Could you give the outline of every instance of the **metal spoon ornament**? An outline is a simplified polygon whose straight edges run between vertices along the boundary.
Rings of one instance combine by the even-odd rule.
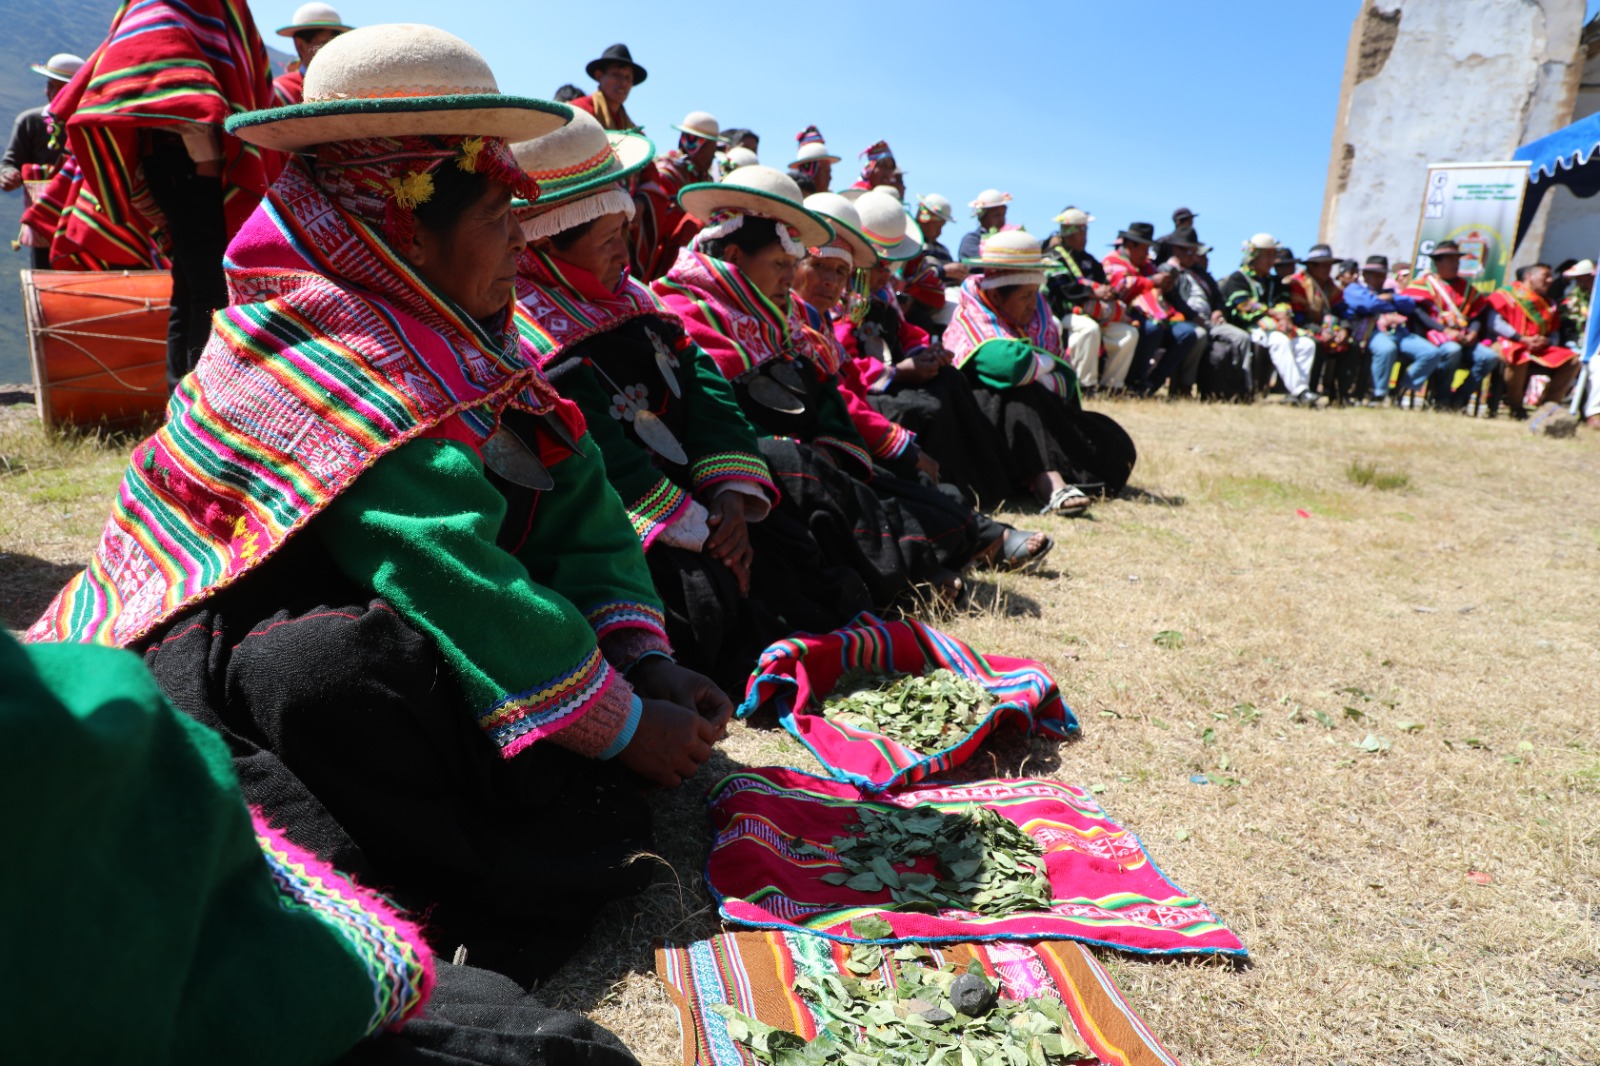
[[[775,362],[770,364],[767,371],[771,377],[786,388],[803,398],[806,393],[805,385],[799,373],[790,362]]]
[[[755,402],[772,410],[788,414],[797,414],[805,411],[805,405],[795,393],[778,382],[762,373],[756,371],[744,383],[748,394]]]
[[[555,487],[555,480],[533,449],[520,435],[502,423],[483,444],[482,455],[486,465],[504,479],[520,486],[537,491],[547,491]]]
[[[656,363],[670,391],[678,398],[682,397],[682,389],[674,369],[679,365],[675,356],[657,333],[652,329],[646,327],[645,331],[654,349]]]
[[[688,456],[681,444],[666,424],[652,411],[636,408],[633,413],[632,425],[639,439],[657,455],[676,465],[688,465]]]

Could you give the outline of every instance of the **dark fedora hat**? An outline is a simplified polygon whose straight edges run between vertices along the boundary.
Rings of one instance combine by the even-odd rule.
[[[1459,256],[1463,255],[1457,242],[1453,240],[1446,240],[1437,243],[1429,254],[1431,258],[1437,258],[1441,256]]]
[[[1180,227],[1164,240],[1167,245],[1174,248],[1197,248],[1202,247],[1194,227]]]
[[[1315,262],[1332,262],[1338,259],[1327,244],[1320,243],[1312,245],[1305,258],[1301,262],[1309,264]]]
[[[586,73],[597,82],[606,68],[616,63],[626,63],[632,67],[634,76],[634,85],[642,84],[647,78],[647,70],[633,61],[627,44],[618,43],[606,48],[600,57],[589,62],[586,66]]]
[[[1285,245],[1277,248],[1276,263],[1292,263],[1297,262],[1296,258],[1293,253],[1292,249]]]
[[[1198,217],[1197,214],[1187,207],[1180,207],[1173,212],[1172,217],[1174,221],[1186,217],[1192,219]]]
[[[1389,260],[1387,256],[1383,255],[1369,255],[1362,268],[1363,272],[1373,270],[1387,272],[1389,269]]]
[[[1132,222],[1128,228],[1119,232],[1119,237],[1126,241],[1147,244],[1153,244],[1155,241],[1153,224],[1146,222]]]

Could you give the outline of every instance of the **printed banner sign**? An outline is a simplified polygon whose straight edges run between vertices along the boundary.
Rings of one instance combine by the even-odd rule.
[[[1528,175],[1527,162],[1430,164],[1413,262],[1416,276],[1432,268],[1430,253],[1436,244],[1447,239],[1456,241],[1462,250],[1461,273],[1486,295],[1510,283],[1509,266]]]

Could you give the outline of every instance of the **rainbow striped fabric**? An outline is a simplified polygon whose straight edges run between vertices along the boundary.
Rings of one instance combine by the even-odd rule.
[[[682,321],[692,340],[711,356],[730,381],[771,360],[808,354],[809,345],[800,347],[801,325],[792,308],[787,314],[751,284],[736,266],[685,248],[667,274],[653,283],[653,290]]]
[[[864,613],[848,626],[823,635],[798,635],[770,645],[760,656],[737,714],[745,718],[765,706],[776,706],[783,726],[800,741],[835,779],[879,791],[922,779],[966,761],[992,731],[1006,724],[1063,738],[1079,730],[1078,722],[1061,697],[1052,678],[1036,662],[978,653],[966,644],[916,620],[884,621]],[[826,718],[821,712],[822,704],[841,676],[854,672],[919,674],[946,669],[986,687],[995,699],[992,711],[964,737],[941,752],[917,752],[891,738]]]
[[[137,446],[89,568],[72,579],[27,634],[28,640],[87,641],[126,646],[184,608],[257,567],[380,457],[416,436],[433,433],[479,443],[494,431],[498,409],[512,403],[538,413],[555,412],[575,440],[585,432],[582,415],[544,382],[533,343],[522,341],[508,319],[504,333],[492,335],[438,296],[365,224],[336,210],[299,163],[293,164],[231,247],[227,267],[233,304],[215,316],[212,336],[196,370],[179,385],[161,430]]]
[[[365,1031],[369,1034],[401,1022],[420,1011],[434,984],[433,954],[417,925],[402,916],[382,895],[362,887],[346,875],[299,846],[269,824],[260,808],[250,807],[252,826],[284,910],[308,912],[341,937],[351,954],[359,961],[371,980],[373,1011]]]
[[[1157,867],[1135,835],[1110,819],[1087,790],[1047,780],[981,780],[965,784],[911,788],[870,796],[851,785],[788,769],[762,768],[733,774],[715,786],[708,800],[716,836],[707,865],[707,881],[727,921],[758,928],[805,931],[837,941],[860,942],[850,923],[869,916],[887,921],[891,934],[873,942],[934,944],[961,941],[1072,939],[1136,953],[1246,955],[1243,945],[1202,902],[1182,891]],[[947,908],[931,913],[893,910],[888,889],[866,892],[824,882],[823,876],[845,870],[839,862],[796,847],[804,842],[829,854],[833,838],[851,835],[846,829],[863,807],[931,808],[954,815],[982,805],[1015,823],[1042,845],[1054,899],[1048,910],[1019,912],[997,917]],[[932,873],[934,859],[925,855],[909,869]]]
[[[680,1016],[682,1066],[758,1066],[754,1055],[729,1037],[726,1020],[712,1008],[725,1005],[764,1023],[813,1040],[827,1019],[827,1005],[806,999],[795,990],[796,977],[805,976],[826,990],[825,978],[856,974],[848,968],[849,954],[845,946],[794,931],[730,933],[682,946],[668,945],[656,949],[656,970]],[[1071,943],[1022,944],[996,942],[930,945],[930,964],[964,970],[975,960],[1007,999],[1060,998],[1078,1035],[1095,1057],[1082,1066],[1178,1066],[1178,1062],[1151,1032],[1103,968],[1083,946]],[[895,981],[894,965],[886,962],[869,980]]]
[[[962,283],[956,309],[943,336],[943,345],[952,353],[954,366],[964,367],[984,344],[997,340],[1022,340],[1059,361],[1062,356],[1060,328],[1050,310],[1042,289],[1038,294],[1036,312],[1032,323],[1026,332],[1020,332],[1003,320],[984,297],[979,277],[973,276]],[[1035,366],[1018,384],[1038,383],[1060,397],[1071,395],[1076,389],[1076,380],[1056,370],[1046,370],[1040,360],[1035,360]]]
[[[160,215],[149,195],[140,165],[139,130],[157,128],[173,131],[196,122],[219,126],[231,115],[274,105],[269,60],[245,0],[124,0],[113,17],[107,39],[52,103],[52,112],[66,122],[66,145],[81,172],[81,181],[65,171],[53,179],[46,199],[58,206],[59,225],[46,226],[50,212],[40,212],[38,225],[55,234],[51,258],[56,265],[88,268],[108,264],[138,267],[161,266],[158,249],[164,242]],[[223,191],[228,233],[237,233],[283,165],[283,157],[223,134]]]

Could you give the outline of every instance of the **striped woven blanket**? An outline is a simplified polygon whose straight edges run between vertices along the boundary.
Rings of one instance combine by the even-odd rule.
[[[726,1020],[712,1008],[726,1005],[761,1022],[813,1040],[826,1020],[825,1007],[801,997],[794,989],[797,975],[818,979],[847,973],[848,948],[828,940],[793,932],[739,932],[683,946],[663,946],[656,951],[657,972],[680,1014],[683,1066],[756,1066],[755,1057],[729,1037]],[[1095,1057],[1084,1061],[1084,1066],[1177,1066],[1177,1062],[1138,1016],[1102,966],[1079,944],[956,943],[931,948],[932,966],[950,962],[963,969],[976,959],[1007,998],[1060,998],[1080,1038]],[[889,965],[871,978],[894,979]]]
[[[961,785],[913,788],[869,798],[852,786],[792,770],[765,768],[733,774],[717,785],[709,799],[716,837],[707,865],[707,881],[726,919],[752,928],[803,929],[834,939],[860,942],[850,923],[869,917],[885,920],[893,931],[879,943],[1072,939],[1138,953],[1246,955],[1244,947],[1209,908],[1174,885],[1155,864],[1135,835],[1111,820],[1086,790],[1045,780],[990,780]],[[885,886],[868,892],[824,880],[846,871],[831,847],[834,838],[853,835],[846,828],[867,805],[881,809],[927,807],[955,815],[982,805],[1016,824],[1042,845],[1052,899],[1049,909],[990,916],[947,907],[929,913],[892,910],[892,895]],[[906,873],[934,873],[936,861],[930,856],[916,858]]]
[[[1005,724],[1062,737],[1078,731],[1078,721],[1062,700],[1053,679],[1036,663],[1022,659],[980,655],[968,645],[914,619],[888,622],[864,614],[847,626],[826,634],[794,636],[769,646],[760,656],[737,714],[744,718],[764,706],[776,706],[783,726],[800,741],[834,778],[878,791],[913,782],[966,761],[990,733]],[[979,684],[993,694],[992,710],[957,742],[940,751],[919,752],[892,738],[825,717],[821,705],[842,676],[855,672],[922,674],[943,668]]]

